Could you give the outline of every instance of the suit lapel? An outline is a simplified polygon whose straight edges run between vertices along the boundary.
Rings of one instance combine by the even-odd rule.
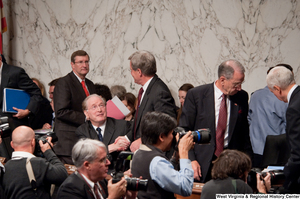
[[[228,143],[230,142],[233,132],[233,130],[236,124],[238,116],[239,106],[238,104],[230,100],[230,108],[231,106],[230,115],[229,121],[228,138]]]
[[[215,122],[215,111],[214,94],[214,83],[212,83],[209,90],[204,94],[203,103],[205,104],[204,108],[206,116],[206,121],[211,121],[207,123],[210,124],[208,123],[214,124],[211,127],[207,126],[210,128],[213,139],[215,136],[216,127]],[[213,121],[213,123],[210,122]]]
[[[80,96],[84,96],[83,100],[82,101],[85,99],[86,95],[83,89],[81,84],[78,79],[75,75],[73,71],[69,73],[70,75],[71,81],[72,79],[72,84],[73,84],[75,88],[73,89],[77,89],[77,92],[78,90]]]
[[[144,97],[143,95],[142,104],[141,102],[138,112],[137,121],[136,125],[137,124],[136,128],[137,130],[141,119],[144,114],[145,113],[143,113],[146,106],[147,102],[149,99],[149,95],[154,84],[158,78],[158,77],[159,76],[155,75],[149,84],[146,91],[145,92]]]
[[[103,143],[108,146],[108,144],[109,144],[113,134],[114,134],[115,129],[114,126],[113,122],[109,119],[111,118],[107,118],[106,127],[105,125],[105,130],[104,134]]]
[[[95,139],[99,140],[98,135],[91,123],[92,122],[88,121],[89,125],[89,136],[91,139]]]

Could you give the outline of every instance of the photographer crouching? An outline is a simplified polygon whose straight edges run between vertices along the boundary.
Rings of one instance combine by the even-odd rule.
[[[51,184],[59,185],[67,178],[68,174],[64,166],[51,149],[51,137],[46,138],[48,142],[43,143],[41,139],[39,142],[40,147],[45,157],[45,158],[36,157],[33,155],[36,143],[34,131],[30,127],[24,126],[18,126],[12,133],[12,138],[11,145],[14,150],[12,154],[12,159],[5,164],[5,172],[3,176],[1,184],[2,184],[4,192],[6,198],[51,198],[50,193],[50,188]]]
[[[158,112],[149,112],[143,116],[141,123],[141,137],[142,143],[138,151],[134,154],[132,162],[131,171],[134,177],[138,177],[142,176],[144,179],[148,179],[148,186],[147,191],[139,190],[138,195],[138,199],[149,198],[175,198],[174,193],[184,196],[188,196],[192,194],[193,182],[193,177],[194,173],[191,164],[191,162],[188,158],[188,151],[194,146],[193,137],[190,132],[189,132],[181,138],[178,145],[178,149],[180,161],[180,169],[178,172],[163,153],[171,149],[173,138],[173,131],[177,125],[175,119],[166,114]],[[176,138],[180,138],[178,134]]]

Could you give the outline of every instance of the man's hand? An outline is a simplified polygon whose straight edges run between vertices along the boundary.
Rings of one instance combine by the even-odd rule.
[[[2,139],[0,134],[0,145],[2,143]]]
[[[191,131],[190,131],[180,139],[178,146],[179,155],[180,159],[188,159],[188,151],[193,147],[195,143],[193,141],[193,136],[191,135]]]
[[[265,193],[265,194],[270,190],[271,186],[271,176],[269,172],[267,172],[267,175],[262,179],[261,180],[261,175],[257,173],[256,175],[257,183],[257,190],[261,193]]]
[[[123,136],[119,136],[115,141],[114,143],[109,145],[108,147],[109,153],[116,151],[123,151],[127,149],[130,144],[130,142]]]
[[[192,167],[194,171],[194,179],[195,179],[199,181],[200,181],[200,177],[202,177],[201,172],[201,168],[199,164],[195,159],[194,161],[190,162],[192,163]]]
[[[19,109],[14,107],[12,108],[18,112],[18,113],[14,115],[12,116],[14,117],[18,117],[16,118],[21,119],[29,115],[30,111],[28,109],[22,110],[24,109]]]
[[[141,142],[141,138],[138,139],[131,143],[133,144],[130,145],[130,149],[133,153],[134,152],[139,149]]]
[[[49,123],[45,123],[42,128],[43,129],[51,129],[52,127]]]
[[[52,145],[53,147],[53,143],[50,141],[52,141],[52,137],[48,137],[46,138],[48,142],[47,141],[44,145],[42,141],[43,140],[39,140],[39,144],[42,152],[44,153],[46,150],[51,149]],[[51,147],[50,146],[51,144]]]
[[[113,184],[112,185],[112,180],[111,178],[108,182],[107,189],[108,187],[108,198],[106,199],[118,199],[122,196],[125,195],[126,191],[127,182],[126,181],[124,177],[118,182]]]

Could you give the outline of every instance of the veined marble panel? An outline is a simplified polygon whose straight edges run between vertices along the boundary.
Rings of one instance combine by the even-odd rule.
[[[89,78],[96,83],[103,83],[109,86],[116,84],[124,85],[129,92],[137,93],[140,86],[136,84],[130,74],[128,57],[137,50],[149,50],[155,55],[157,62],[158,74],[170,88],[178,105],[177,92],[178,88],[184,83],[191,83],[196,86],[214,81],[217,77],[217,68],[222,61],[233,58],[238,60],[246,67],[246,76],[243,88],[250,93],[266,85],[265,77],[268,67],[281,63],[287,63],[293,66],[297,82],[299,82],[300,50],[300,0],[163,0],[90,0],[86,1],[78,0],[3,0],[8,24],[8,32],[3,34],[4,53],[9,63],[25,68],[29,76],[41,79],[45,85],[53,79],[65,75],[71,71],[70,57],[73,52],[79,49],[84,49],[89,53],[91,60]]]

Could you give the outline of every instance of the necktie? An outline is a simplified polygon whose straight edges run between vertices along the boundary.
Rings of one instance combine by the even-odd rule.
[[[89,93],[85,85],[85,81],[82,81],[81,83],[84,91],[87,97],[88,95],[89,97]]]
[[[98,191],[98,188],[96,182],[94,185],[94,191],[96,198],[94,199],[101,199],[101,197]]]
[[[101,128],[97,127],[99,128],[96,129],[98,133],[98,137],[100,141],[103,141],[103,138],[101,132]]]
[[[136,137],[136,121],[137,123],[136,119],[137,121],[138,112],[140,104],[141,98],[144,91],[142,86],[139,91],[138,98],[137,110],[136,110],[134,122],[134,141]]]
[[[218,157],[223,150],[224,146],[224,137],[226,129],[227,123],[227,110],[226,101],[226,97],[224,94],[220,97],[222,97],[222,100],[220,106],[218,122],[217,126],[216,135],[216,146],[215,155]]]

